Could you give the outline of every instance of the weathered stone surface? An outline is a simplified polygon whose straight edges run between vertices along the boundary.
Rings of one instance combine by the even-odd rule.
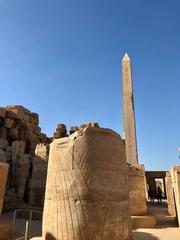
[[[54,138],[56,139],[60,138],[67,137],[67,134],[66,125],[62,124],[58,124],[57,129],[56,127],[56,132],[54,134]]]
[[[174,216],[176,215],[175,202],[173,189],[171,176],[169,172],[168,173],[167,171],[165,180],[166,182],[166,191],[168,206],[168,211],[169,215]]]
[[[70,134],[72,134],[78,130],[78,127],[76,126],[72,126],[70,129]]]
[[[90,123],[85,123],[80,125],[80,128],[93,127],[99,127],[99,124],[96,122],[88,122]]]
[[[6,128],[2,126],[0,129],[0,138],[4,139],[5,141],[7,138],[7,132],[8,132],[7,128]]]
[[[32,175],[30,183],[30,187],[29,204],[32,206],[42,206],[44,202],[45,190],[46,179],[47,173],[47,165],[49,154],[49,145],[45,144],[38,144],[36,147],[35,155],[32,160],[32,164],[33,166],[32,171]]]
[[[180,227],[180,166],[174,166],[171,170],[170,172],[171,176],[172,184],[174,193],[175,201],[176,208],[177,212],[177,216],[179,225]]]
[[[146,197],[145,186],[145,176],[144,167],[145,166],[137,164],[139,165],[128,165],[129,186],[130,201],[131,207],[131,215],[135,216],[142,215],[146,215],[147,213]]]
[[[6,184],[8,172],[8,164],[4,163],[0,163],[0,216],[1,214],[3,206],[4,196],[4,195],[6,187]]]
[[[6,118],[5,123],[5,127],[8,128],[12,128],[12,127],[14,123],[14,119],[8,118]]]
[[[32,113],[27,109],[21,106],[9,106],[0,108],[0,162],[8,162],[10,166],[9,169],[9,173],[7,183],[6,193],[5,200],[5,206],[7,210],[14,208],[12,206],[19,207],[21,206],[17,204],[21,204],[24,200],[28,204],[30,191],[30,186],[33,164],[32,160],[35,155],[35,149],[37,144],[42,142],[46,143],[50,141],[46,136],[46,135],[41,133],[41,128],[38,126],[39,120],[38,114]],[[40,191],[44,191],[45,187],[45,183],[42,190]]]
[[[6,115],[6,109],[5,109],[1,107],[0,108],[0,117],[3,117],[3,119]]]
[[[6,152],[2,149],[0,149],[0,162],[6,162],[6,153],[5,155]]]
[[[43,237],[46,238],[48,233],[50,239],[54,239],[58,240],[65,239],[90,240],[117,239],[126,240],[131,239],[130,215],[127,168],[126,163],[124,142],[115,132],[106,129],[90,127],[78,132],[81,134],[74,133],[69,137],[56,140],[51,144],[47,179],[44,211],[43,218]]]
[[[138,164],[138,160],[137,145],[136,136],[135,115],[134,107],[132,79],[131,72],[131,64],[129,56],[126,53],[122,60],[122,71],[123,101],[123,110],[124,124],[124,128],[126,147],[126,152],[127,162],[131,164]]]

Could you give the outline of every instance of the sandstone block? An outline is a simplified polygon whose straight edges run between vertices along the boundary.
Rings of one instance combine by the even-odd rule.
[[[12,111],[8,111],[6,112],[6,116],[7,118],[16,119],[17,118],[16,115],[17,114]]]
[[[1,107],[0,108],[0,117],[1,117],[5,118],[6,114],[6,109],[5,109]]]
[[[31,117],[32,115],[30,122],[34,123],[36,125],[40,124],[39,123],[39,115],[36,113],[31,113]],[[32,121],[32,119],[33,119],[33,120]]]
[[[166,192],[167,196],[168,208],[169,215],[174,216],[176,215],[176,209],[174,195],[173,187],[172,182],[171,176],[169,172],[168,173],[167,171],[165,180],[166,184]]]
[[[76,126],[72,126],[70,129],[70,134],[72,134],[78,130],[78,127]]]
[[[129,190],[131,209],[131,215],[135,216],[142,215],[146,215],[147,213],[146,195],[145,180],[145,174],[144,170],[141,165],[131,166],[133,165],[128,164],[128,168],[129,184]]]
[[[0,138],[5,139],[7,139],[7,135],[8,131],[7,128],[3,127],[1,127],[0,130]]]
[[[0,149],[0,162],[6,162],[6,155],[4,150],[2,149]]]
[[[8,140],[3,138],[0,138],[0,143],[1,145],[5,145],[8,146]]]
[[[170,172],[171,176],[172,183],[173,189],[175,200],[176,209],[178,222],[178,223],[180,227],[180,166],[174,166],[171,170]]]
[[[10,138],[14,140],[18,140],[19,132],[17,128],[11,128],[10,130],[9,128],[9,133],[8,134]]]
[[[8,118],[6,118],[5,123],[5,127],[8,128],[12,128],[14,123],[14,119]]]
[[[4,197],[5,190],[6,188],[6,184],[8,172],[8,164],[2,163],[0,163],[0,213],[1,215],[3,205]]]
[[[51,144],[46,189],[45,202],[43,220],[43,237],[45,238],[48,234],[54,237],[52,239],[62,240],[62,236],[66,239],[70,240],[75,239],[103,240],[107,239],[118,240],[118,239],[125,240],[131,239],[130,213],[129,208],[129,195],[127,185],[128,183],[124,141],[113,131],[100,128],[91,127],[84,130],[84,132],[79,137],[76,132],[69,137],[56,140]]]

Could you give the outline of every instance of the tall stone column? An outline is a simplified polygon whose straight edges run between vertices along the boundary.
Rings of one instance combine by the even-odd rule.
[[[136,136],[135,113],[134,108],[133,92],[132,79],[131,66],[131,62],[129,57],[127,53],[123,56],[122,63],[122,76],[123,96],[123,108],[124,126],[124,130],[126,146],[126,152],[127,162],[133,165],[139,164],[138,163],[137,145]]]

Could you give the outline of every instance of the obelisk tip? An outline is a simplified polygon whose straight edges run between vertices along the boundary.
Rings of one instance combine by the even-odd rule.
[[[122,60],[123,61],[130,61],[130,59],[127,53],[126,52]]]

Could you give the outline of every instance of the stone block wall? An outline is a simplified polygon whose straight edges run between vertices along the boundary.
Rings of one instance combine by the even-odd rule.
[[[6,186],[7,177],[8,173],[8,168],[9,168],[8,164],[4,163],[0,163],[0,216],[1,214],[3,206],[4,198],[4,197]]]
[[[175,201],[173,188],[171,176],[170,172],[168,172],[167,171],[165,180],[166,184],[166,191],[167,199],[168,207],[168,211],[169,215],[174,216],[176,215],[176,212]]]
[[[179,225],[180,227],[180,166],[176,166],[172,167],[172,168],[170,172],[172,182],[173,192],[174,190],[175,203],[176,213]]]
[[[35,155],[35,148],[38,143],[47,143],[49,140],[45,134],[41,133],[41,129],[38,125],[39,123],[39,119],[38,114],[31,112],[27,109],[22,106],[9,106],[0,108],[0,162],[9,163],[9,172],[8,176],[6,192],[5,197],[5,210],[21,207],[20,206],[23,201],[28,202],[29,187],[28,186],[30,183],[33,166],[33,158]]]
[[[29,204],[32,206],[43,206],[44,202],[45,189],[47,172],[47,166],[49,154],[49,144],[39,144],[36,146],[35,155],[32,159],[32,163],[33,167],[32,170],[32,174],[30,177],[30,184],[29,189],[30,187],[29,200]]]
[[[131,209],[131,215],[137,216],[140,215],[146,215],[147,213],[146,191],[145,180],[145,175],[144,166],[139,164],[136,165],[136,166],[128,164],[128,168],[129,186],[130,201]]]

